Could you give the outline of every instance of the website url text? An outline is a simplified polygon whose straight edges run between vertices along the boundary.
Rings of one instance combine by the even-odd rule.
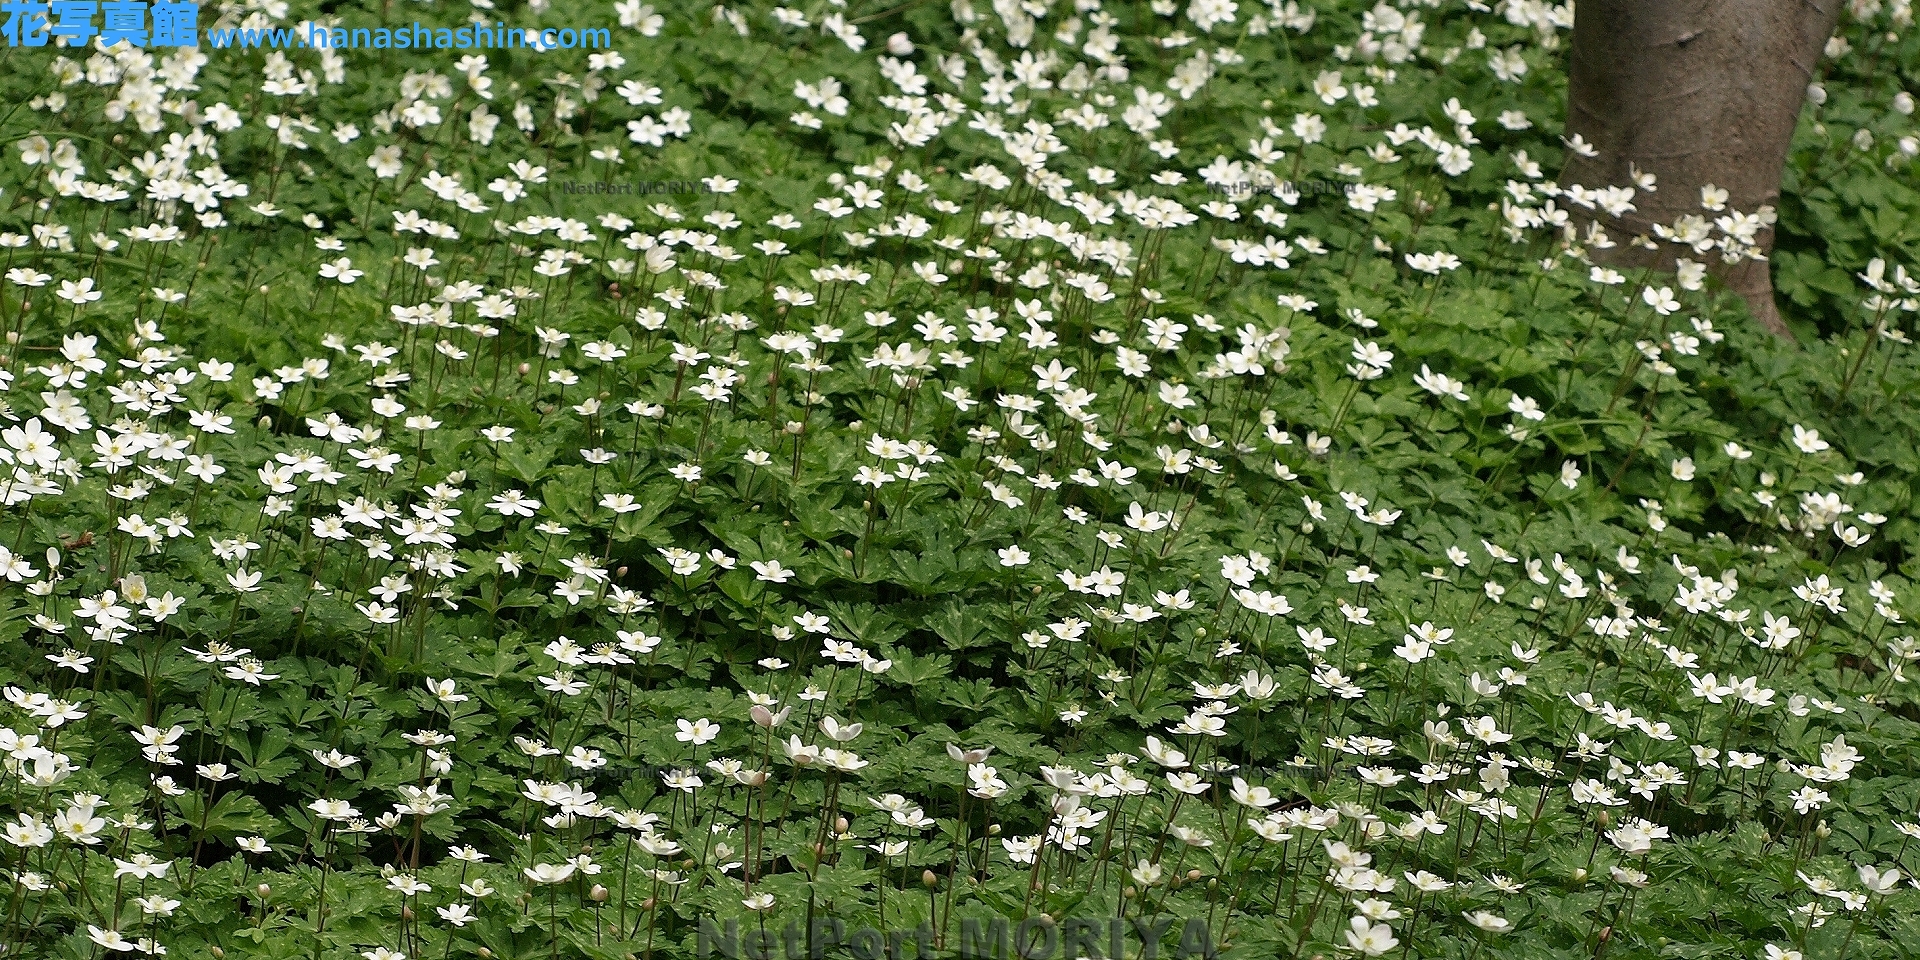
[[[212,48],[319,49],[526,49],[542,50],[583,48],[600,49],[611,47],[611,31],[606,28],[513,28],[497,22],[492,26],[470,24],[456,28],[427,26],[416,22],[409,28],[329,28],[310,23],[298,28],[225,28],[206,31]]]

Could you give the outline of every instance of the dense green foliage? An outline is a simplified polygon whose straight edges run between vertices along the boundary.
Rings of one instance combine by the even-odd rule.
[[[613,28],[612,51],[10,51],[0,179],[0,401],[0,822],[0,957],[334,958],[694,956],[701,922],[776,932],[814,918],[930,936],[952,956],[965,920],[1124,918],[1240,956],[1824,958],[1913,956],[1920,708],[1911,686],[1919,372],[1904,326],[1920,303],[1909,67],[1920,59],[1906,3],[1854,2],[1791,160],[1775,274],[1799,343],[1770,340],[1700,271],[1625,275],[1591,264],[1590,212],[1658,184],[1556,186],[1569,6],[1040,0],[503,8],[473,5],[512,24]],[[463,22],[465,5],[277,2],[203,10],[202,26]],[[1744,255],[1765,211],[1725,211],[1711,198],[1670,236],[1700,262]]]

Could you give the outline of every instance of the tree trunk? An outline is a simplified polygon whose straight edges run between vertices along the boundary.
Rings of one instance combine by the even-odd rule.
[[[1754,259],[1728,265],[1716,249],[1702,254],[1658,239],[1659,250],[1648,250],[1628,242],[1688,213],[1716,217],[1702,207],[1701,187],[1711,184],[1726,191],[1728,208],[1749,215],[1777,202],[1785,163],[1806,90],[1839,18],[1842,0],[1578,0],[1571,44],[1567,136],[1580,135],[1599,152],[1589,159],[1570,152],[1560,180],[1593,188],[1631,185],[1630,168],[1656,177],[1655,192],[1636,191],[1633,211],[1620,219],[1595,212],[1617,245],[1595,256],[1614,264],[1672,270],[1678,255],[1703,260],[1725,285],[1745,299],[1754,317],[1773,333],[1791,337],[1774,303],[1768,262]],[[1760,251],[1771,251],[1774,232],[1769,224],[1755,238]]]

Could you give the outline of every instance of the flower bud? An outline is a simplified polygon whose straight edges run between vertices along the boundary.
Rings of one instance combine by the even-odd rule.
[[[589,893],[589,899],[595,903],[603,903],[607,901],[609,897],[609,890],[604,886],[600,884],[594,884]]]
[[[921,880],[923,885],[931,889],[936,886],[937,878],[935,874],[931,869],[923,870]]]
[[[848,832],[850,824],[846,817],[842,816],[835,819],[835,833],[844,834]]]
[[[217,960],[223,960],[224,956],[224,951],[221,947],[214,945],[209,948],[210,954]]]
[[[272,887],[266,883],[259,883],[255,891],[260,898],[264,900],[270,898],[272,891]]]

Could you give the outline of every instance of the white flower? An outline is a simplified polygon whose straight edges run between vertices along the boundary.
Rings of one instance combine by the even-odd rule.
[[[1504,933],[1511,929],[1512,925],[1510,921],[1488,911],[1481,910],[1463,914],[1469,923],[1481,930],[1492,933]]]
[[[108,950],[119,952],[128,952],[136,949],[136,944],[126,938],[116,930],[105,929],[89,924],[87,928],[89,937],[94,943]]]
[[[346,801],[321,799],[311,802],[307,807],[322,819],[333,821],[347,821],[359,816],[359,811]]]
[[[1654,824],[1642,818],[1633,818],[1606,833],[1607,839],[1628,856],[1637,856],[1650,852],[1654,840],[1668,838],[1670,828]]]
[[[1572,459],[1563,462],[1559,479],[1562,485],[1571,490],[1576,488],[1583,473]]]
[[[531,882],[538,884],[556,884],[564,882],[572,877],[578,868],[572,861],[556,864],[541,863],[522,870],[523,876]]]
[[[1350,919],[1349,928],[1345,933],[1346,942],[1350,948],[1368,957],[1380,956],[1392,950],[1399,942],[1385,923],[1369,923],[1368,918],[1362,915],[1356,915]]]
[[[678,732],[674,735],[680,742],[691,743],[696,747],[712,741],[719,735],[720,727],[705,717],[692,721],[681,719],[676,721]]]
[[[62,281],[58,290],[58,296],[76,304],[88,303],[99,300],[102,296],[101,292],[94,289],[94,280],[89,276],[77,282],[71,281]]]
[[[336,279],[343,284],[351,284],[364,275],[364,271],[354,269],[350,258],[342,257],[334,261],[323,263],[318,270],[320,277],[331,279]]]
[[[1661,316],[1667,316],[1679,309],[1680,305],[1675,297],[1671,288],[1667,287],[1656,288],[1649,286],[1642,289],[1642,300]]]
[[[1857,868],[1858,877],[1869,893],[1881,896],[1890,895],[1897,887],[1903,875],[1897,867],[1878,868],[1870,865],[1862,865]]]
[[[1420,272],[1436,275],[1442,272],[1455,270],[1462,265],[1461,258],[1451,253],[1443,251],[1434,253],[1411,253],[1406,255],[1405,259],[1409,266]]]
[[[864,725],[859,723],[843,724],[829,714],[820,721],[820,728],[830,739],[840,743],[850,742],[861,734]]]
[[[1801,452],[1807,454],[1816,454],[1830,449],[1830,444],[1822,439],[1818,430],[1810,430],[1797,424],[1792,427],[1792,443]]]

